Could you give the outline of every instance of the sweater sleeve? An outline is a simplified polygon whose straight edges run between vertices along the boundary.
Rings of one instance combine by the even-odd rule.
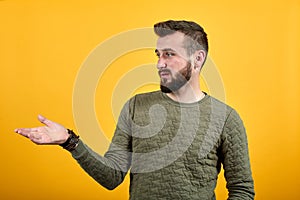
[[[122,183],[130,167],[131,163],[131,147],[130,124],[131,120],[129,118],[129,103],[126,103],[121,112],[115,132],[111,143],[108,150],[104,156],[99,155],[91,149],[85,144],[81,140],[75,150],[71,152],[72,155],[77,161],[84,170],[96,181],[104,187],[110,190],[115,188]]]
[[[254,199],[254,185],[250,165],[248,149],[248,145],[246,133],[243,123],[238,114],[235,110],[231,110],[228,116],[223,129],[222,138],[222,147],[223,165],[224,169],[225,177],[227,184],[226,186],[228,190],[229,194],[228,199],[231,200],[240,199],[247,200]]]

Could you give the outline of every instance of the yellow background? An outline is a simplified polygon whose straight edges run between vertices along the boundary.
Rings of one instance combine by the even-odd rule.
[[[67,152],[56,146],[37,146],[13,132],[14,128],[38,126],[36,116],[40,113],[68,127],[76,129],[73,117],[72,101],[73,89],[76,78],[82,64],[92,50],[103,41],[118,33],[138,28],[150,27],[156,22],[169,19],[184,19],[196,21],[204,26],[208,34],[210,43],[210,56],[221,74],[226,92],[226,102],[238,110],[247,128],[253,176],[255,181],[256,199],[266,200],[283,199],[300,199],[299,189],[300,139],[300,89],[299,85],[300,67],[300,0],[277,1],[271,0],[254,0],[245,2],[237,0],[219,1],[186,0],[182,1],[57,1],[15,1],[5,0],[0,2],[0,89],[1,93],[0,104],[0,147],[1,157],[0,174],[1,180],[0,199],[66,199],[128,199],[128,179],[114,191],[107,191],[90,178],[76,163]],[[154,63],[156,59],[153,52],[147,50],[126,55],[113,63],[99,84],[95,94],[95,107],[99,123],[108,139],[112,135],[115,123],[111,106],[112,98],[111,91],[119,77],[134,66],[146,63]],[[218,199],[225,199],[227,193],[224,187],[225,182],[221,173],[216,192]],[[139,91],[143,91],[157,87],[157,85],[139,88]]]

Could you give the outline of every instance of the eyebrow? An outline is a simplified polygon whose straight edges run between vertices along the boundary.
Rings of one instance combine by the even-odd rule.
[[[164,52],[169,51],[176,52],[174,49],[170,48],[167,48],[160,50]],[[158,49],[155,49],[155,52],[156,54],[160,52],[159,51]]]

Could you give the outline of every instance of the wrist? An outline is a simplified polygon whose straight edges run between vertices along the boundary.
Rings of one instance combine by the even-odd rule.
[[[74,133],[73,130],[67,129],[67,131],[69,135],[65,142],[61,144],[59,144],[60,146],[69,151],[71,151],[75,149],[78,145],[79,141],[79,136]]]

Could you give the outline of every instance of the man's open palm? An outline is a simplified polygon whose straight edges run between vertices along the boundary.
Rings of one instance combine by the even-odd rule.
[[[37,127],[33,128],[21,128],[15,129],[15,132],[28,138],[33,142],[37,144],[61,144],[65,142],[69,136],[67,129],[63,126],[44,117],[40,115],[39,114],[38,119],[38,120],[46,126]]]

